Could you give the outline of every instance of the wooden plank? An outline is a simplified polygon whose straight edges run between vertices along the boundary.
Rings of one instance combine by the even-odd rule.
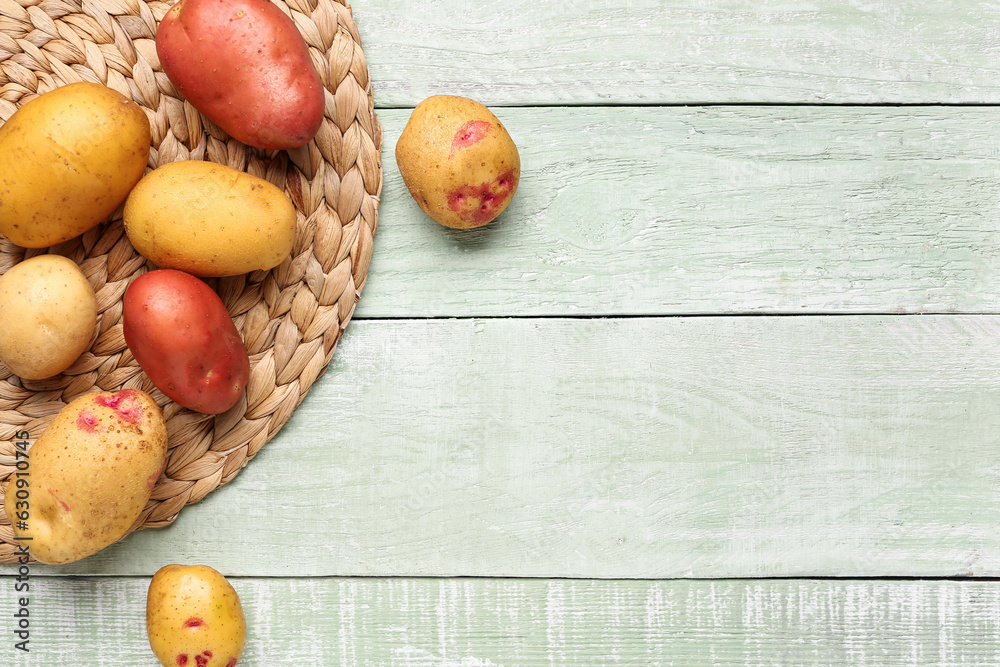
[[[241,667],[312,664],[317,665],[412,667],[436,665],[462,667],[506,665],[831,665],[984,665],[1000,663],[1000,586],[996,582],[776,580],[743,581],[616,581],[449,579],[231,579],[240,594],[248,622],[249,637]],[[12,652],[9,629],[17,602],[8,578],[0,580],[0,604],[7,645],[0,648],[5,666],[46,667],[153,663],[145,634],[144,607],[148,579],[94,578],[37,578],[31,599],[31,654]]]
[[[1000,5],[972,0],[853,2],[786,0],[631,0],[627,3],[585,1],[554,3],[514,0],[487,2],[468,0],[367,0],[353,3],[379,106],[411,107],[430,94],[463,94],[493,105],[773,103],[1000,103],[1000,42]]]
[[[385,187],[373,261],[357,317],[491,316],[775,313],[1000,312],[1000,161],[1000,129],[994,108],[900,108],[732,107],[643,109],[625,108],[498,110],[520,148],[523,165],[521,186],[510,208],[488,228],[463,232],[444,229],[422,214],[404,187],[393,158],[395,142],[408,117],[407,111],[385,111]]]
[[[506,576],[625,578],[785,576],[999,576],[1000,561],[1000,316],[845,316],[841,317],[772,317],[363,321],[352,323],[331,367],[284,429],[234,482],[185,510],[171,528],[144,531],[78,564],[38,571],[51,574],[145,574],[169,560],[198,561],[241,575]]]

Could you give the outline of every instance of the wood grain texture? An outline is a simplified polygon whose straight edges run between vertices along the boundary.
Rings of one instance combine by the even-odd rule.
[[[248,641],[240,667],[311,666],[459,667],[621,665],[830,665],[987,665],[1000,663],[1000,585],[994,582],[913,581],[609,581],[454,579],[231,579],[241,598],[248,621]],[[150,665],[154,662],[145,636],[144,609],[148,579],[94,578],[38,578],[32,591],[32,653],[23,656],[2,645],[3,664],[12,667],[79,667],[83,665]],[[0,606],[7,625],[16,601],[8,578],[0,578]]]
[[[809,2],[802,0],[661,0],[538,2],[527,0],[368,0],[353,3],[373,80],[377,105],[410,108],[427,96],[440,93],[467,95],[492,105],[786,103],[997,103],[1000,99],[1000,41],[1000,5],[967,0],[868,2]]]
[[[786,576],[998,576],[1000,568],[1000,318],[993,316],[844,316],[597,319],[358,321],[348,331],[329,371],[277,437],[234,482],[192,506],[170,528],[143,531],[83,562],[37,571],[52,574],[146,574],[171,560],[201,562],[238,575],[507,576],[622,578]]]
[[[395,142],[408,118],[408,111],[382,111],[386,142],[382,218],[366,290],[355,317],[571,315],[575,316],[772,313],[1000,312],[1000,128],[994,108],[730,107],[689,109],[681,108],[497,109],[521,151],[522,183],[509,209],[489,227],[471,231],[447,230],[423,215],[404,187],[394,160]]]

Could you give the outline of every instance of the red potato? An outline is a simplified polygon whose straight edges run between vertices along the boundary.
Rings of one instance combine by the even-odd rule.
[[[132,282],[124,296],[123,321],[124,336],[131,353],[155,386],[174,402],[197,412],[219,414],[231,408],[243,393],[249,377],[249,357],[243,341],[221,299],[207,284],[192,275],[176,270],[163,269],[146,273]]]
[[[167,13],[158,27],[155,42],[162,69],[180,93],[197,109],[234,138],[251,146],[267,149],[286,149],[305,145],[316,135],[322,122],[324,110],[324,88],[310,57],[306,43],[291,19],[269,0],[180,0]]]

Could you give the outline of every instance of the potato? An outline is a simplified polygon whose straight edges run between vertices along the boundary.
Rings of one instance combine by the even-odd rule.
[[[518,186],[520,175],[520,159],[515,145],[504,126],[485,106],[468,98],[453,96],[433,96],[421,102],[414,110],[397,143],[395,153],[398,166],[405,184],[421,209],[434,220],[447,227],[462,229],[480,227],[494,220],[508,205]]]
[[[150,645],[158,660],[166,667],[234,667],[241,657],[246,638],[246,624],[239,598],[231,584],[215,569],[202,565],[185,566],[173,564],[160,568],[152,578],[147,595],[146,627]]]
[[[202,277],[233,276],[260,269],[267,270],[279,265],[290,254],[295,237],[296,211],[290,199],[274,185],[264,180],[224,165],[200,161],[179,161],[164,165],[147,174],[129,195],[124,212],[124,224],[128,237],[137,251],[160,267],[180,270]]]
[[[10,370],[23,379],[40,379],[52,377],[67,369],[89,346],[97,325],[97,304],[94,290],[78,266],[71,260],[63,256],[47,254],[33,257],[17,264],[0,277],[0,321],[6,324],[0,327],[0,359]]]
[[[5,491],[5,508],[17,538],[25,538],[30,554],[43,563],[62,564],[76,561],[97,552],[121,538],[140,516],[165,465],[167,450],[167,430],[161,411],[150,396],[140,391],[127,389],[116,392],[89,393],[75,399],[61,410],[29,450],[27,475],[12,477]]]
[[[148,161],[151,138],[149,121],[140,106],[111,89],[95,83],[74,83],[48,92],[22,106],[0,129],[0,234],[19,246],[33,248],[48,247],[71,239],[94,227],[112,214],[143,175]]]
[[[125,340],[133,356],[156,387],[177,404],[199,412],[213,414],[224,412],[235,404],[245,389],[250,373],[248,353],[237,329],[219,296],[204,282],[184,272],[163,269],[144,274],[131,283],[124,296],[123,329]]]
[[[198,110],[237,140],[252,146],[268,149],[292,148],[306,144],[316,135],[324,116],[324,89],[305,42],[294,23],[270,0],[179,0],[163,17],[156,34],[156,48],[162,69],[180,93]]]

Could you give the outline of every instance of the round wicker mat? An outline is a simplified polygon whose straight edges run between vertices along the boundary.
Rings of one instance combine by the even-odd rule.
[[[259,151],[232,140],[181,99],[159,67],[154,41],[157,22],[173,3],[136,0],[0,0],[0,122],[7,120],[21,104],[60,85],[83,80],[105,84],[130,97],[146,110],[152,129],[151,167],[182,159],[211,160],[263,177],[287,191],[298,209],[298,231],[291,257],[274,270],[208,281],[217,290],[232,315],[251,355],[251,375],[245,395],[231,411],[215,416],[194,413],[171,402],[148,381],[126,347],[122,331],[122,296],[131,281],[152,267],[132,249],[121,224],[121,212],[81,237],[47,250],[26,250],[0,240],[0,274],[28,256],[53,251],[77,261],[97,292],[99,323],[90,350],[62,375],[43,381],[20,380],[0,363],[0,485],[14,471],[16,433],[27,430],[32,442],[67,402],[87,391],[139,388],[151,393],[161,406],[169,428],[168,464],[134,530],[171,524],[183,507],[233,479],[289,418],[316,379],[323,374],[358,301],[371,258],[382,181],[380,124],[375,114],[366,60],[347,0],[275,0],[301,30],[327,91],[325,121],[313,142],[293,151]],[[16,548],[9,519],[0,511],[0,562],[14,562]]]

